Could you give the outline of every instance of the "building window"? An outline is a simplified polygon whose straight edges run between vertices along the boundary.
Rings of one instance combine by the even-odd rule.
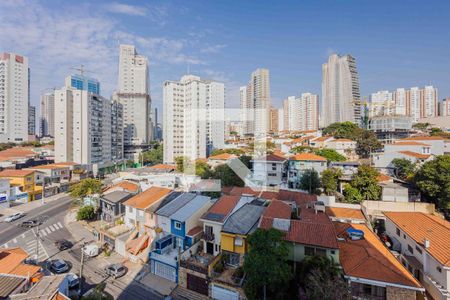
[[[305,256],[314,256],[315,252],[314,250],[315,250],[314,248],[305,246],[304,250],[305,252]]]
[[[422,254],[422,251],[416,244],[415,248],[418,253]]]
[[[439,267],[436,267],[436,270],[440,273],[442,273],[442,271],[441,267],[437,266]]]
[[[414,253],[413,249],[409,244],[408,246],[408,250],[412,255]]]
[[[234,241],[235,246],[242,246],[243,244],[243,239],[240,237],[236,237]]]
[[[396,233],[399,237],[400,236],[400,232],[399,228],[396,228]]]
[[[180,230],[181,230],[182,225],[181,224],[180,222],[175,221],[174,224],[175,229]]]

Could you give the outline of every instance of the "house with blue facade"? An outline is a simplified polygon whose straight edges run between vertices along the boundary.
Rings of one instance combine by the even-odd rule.
[[[154,249],[149,256],[151,271],[154,274],[172,281],[177,282],[178,278],[178,260],[181,255],[200,240],[202,229],[200,218],[210,207],[213,204],[210,197],[203,196],[191,193],[183,193],[166,205],[162,207],[155,212],[157,216],[157,227],[158,237],[155,242]]]

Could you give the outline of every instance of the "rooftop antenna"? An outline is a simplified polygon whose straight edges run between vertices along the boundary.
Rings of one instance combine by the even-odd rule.
[[[80,67],[72,67],[71,69],[78,71],[79,71],[79,74],[83,77],[86,72],[89,72],[87,71],[86,71],[83,64],[81,64]]]

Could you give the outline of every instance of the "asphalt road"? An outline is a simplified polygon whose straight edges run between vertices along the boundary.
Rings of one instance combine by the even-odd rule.
[[[71,196],[66,196],[59,199],[45,204],[45,205],[38,207],[31,211],[27,213],[25,217],[19,219],[9,223],[4,222],[0,224],[0,245],[5,243],[19,235],[29,230],[29,228],[23,228],[19,226],[21,222],[28,220],[44,216],[47,217],[51,217],[60,214],[68,209],[72,200]]]

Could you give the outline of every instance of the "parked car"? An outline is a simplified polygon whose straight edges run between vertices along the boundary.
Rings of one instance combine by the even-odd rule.
[[[68,281],[68,285],[69,289],[77,288],[80,282],[79,278],[76,274],[72,273],[68,273],[67,276]]]
[[[100,252],[100,248],[95,244],[90,244],[83,247],[82,250],[86,256],[87,255],[89,257],[93,257],[97,256]]]
[[[12,222],[25,216],[25,215],[26,214],[18,212],[20,213],[16,213],[5,218],[5,222]]]
[[[57,259],[57,260],[52,261],[50,265],[50,268],[54,273],[59,274],[67,272],[69,269],[70,268],[68,263],[65,261],[61,259]]]
[[[106,274],[115,278],[115,279],[122,276],[126,274],[127,270],[125,266],[121,264],[110,264],[105,270]]]
[[[30,220],[28,220],[21,223],[20,226],[23,227],[27,227],[29,228],[37,226],[42,224],[42,222],[34,219]]]
[[[55,242],[55,246],[61,251],[72,248],[73,244],[73,243],[65,239],[62,239]]]

